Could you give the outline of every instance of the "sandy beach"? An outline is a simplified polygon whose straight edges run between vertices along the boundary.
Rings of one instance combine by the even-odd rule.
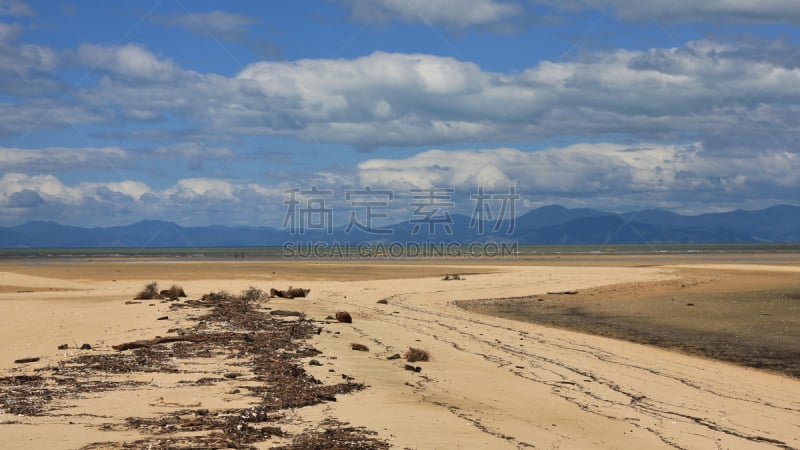
[[[307,298],[259,300],[252,307],[266,314],[279,310],[303,312],[305,318],[285,317],[282,323],[306,319],[317,330],[292,351],[301,367],[324,387],[348,383],[359,388],[307,406],[276,410],[257,426],[279,427],[280,433],[246,444],[244,448],[302,448],[301,436],[351,427],[373,440],[349,448],[449,449],[466,448],[656,448],[705,449],[800,448],[800,379],[774,371],[760,370],[701,356],[530,322],[502,318],[458,307],[457,301],[518,298],[548,298],[607,306],[616,313],[641,310],[629,305],[638,298],[658,298],[682,285],[699,282],[695,299],[727,292],[781,290],[780,314],[766,301],[750,320],[777,320],[784,326],[777,339],[790,350],[799,344],[787,341],[798,334],[800,265],[784,255],[759,257],[759,263],[721,261],[700,256],[664,261],[652,256],[570,261],[566,258],[525,261],[261,261],[70,260],[36,259],[0,261],[0,435],[5,449],[124,448],[125,443],[136,443],[132,448],[183,448],[175,439],[210,433],[208,429],[130,426],[132,417],[148,420],[179,416],[184,425],[198,414],[213,416],[257,404],[258,378],[235,363],[232,353],[165,361],[175,370],[93,374],[93,380],[103,380],[103,390],[59,397],[51,392],[40,414],[16,414],[6,410],[29,377],[67,378],[52,368],[83,355],[126,355],[132,350],[115,351],[111,346],[172,335],[197,327],[198,310],[188,303],[214,291],[238,294],[252,285],[261,289],[299,287],[312,290]],[[153,280],[165,289],[178,283],[189,295],[175,302],[158,300],[131,302],[136,293]],[[725,299],[717,298],[704,312],[719,328],[750,327],[745,317],[723,323]],[[415,362],[387,358],[413,347],[428,351],[431,361]],[[350,312],[352,324],[327,319],[340,310]],[[459,280],[443,281],[445,274],[460,274]],[[20,358],[40,358],[31,363],[14,363]],[[353,351],[352,344],[367,346],[368,351]]]

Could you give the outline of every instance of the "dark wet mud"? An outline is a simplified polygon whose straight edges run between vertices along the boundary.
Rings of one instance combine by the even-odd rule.
[[[571,291],[508,299],[493,299],[459,302],[459,306],[472,311],[499,317],[557,327],[670,349],[800,378],[800,274],[787,274],[695,271],[678,280],[647,283],[628,283],[581,291]]]

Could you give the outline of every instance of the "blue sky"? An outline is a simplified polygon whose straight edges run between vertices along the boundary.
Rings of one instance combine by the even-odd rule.
[[[411,188],[453,188],[451,212],[470,214],[475,204],[469,198],[481,188],[490,193],[507,193],[512,186],[520,196],[517,212],[549,204],[623,211],[663,208],[685,213],[761,208],[781,203],[800,204],[800,157],[796,143],[800,133],[800,3],[793,0],[748,1],[744,0],[524,0],[126,1],[0,1],[0,226],[42,219],[89,227],[128,224],[144,219],[171,220],[184,225],[229,224],[281,226],[287,212],[286,189],[319,187],[333,191],[325,200],[341,224],[352,209],[345,192],[366,187],[393,190],[387,221],[408,220]]]

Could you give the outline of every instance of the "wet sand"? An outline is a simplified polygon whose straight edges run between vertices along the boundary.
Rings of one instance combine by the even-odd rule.
[[[121,448],[126,445],[160,448],[213,448],[225,439],[239,439],[242,448],[302,448],[304,436],[360,439],[365,448],[696,448],[800,448],[800,381],[784,375],[616,339],[471,312],[458,307],[454,302],[498,298],[545,298],[544,304],[577,301],[593,315],[606,314],[615,321],[642,322],[657,331],[680,325],[685,333],[720,332],[732,327],[755,335],[771,330],[779,317],[787,324],[774,340],[779,343],[796,336],[796,310],[791,307],[800,268],[778,254],[773,265],[719,264],[719,260],[691,257],[661,265],[655,257],[595,258],[494,261],[214,262],[104,260],[88,261],[30,260],[0,262],[0,398],[14,399],[23,383],[30,399],[45,401],[45,409],[20,415],[0,406],[0,430],[4,448]],[[235,302],[223,301],[217,319],[202,318],[216,306],[200,301],[204,294],[225,290],[235,296],[249,286],[285,288],[291,286],[312,289],[308,299],[259,299],[241,317]],[[234,420],[250,408],[257,412],[281,384],[279,373],[319,386],[318,401],[275,409],[243,422]],[[144,283],[181,284],[190,296],[176,301],[131,301]],[[125,362],[132,370],[123,374],[90,369],[83,375],[54,371],[52,367],[80,367],[75,358],[90,356],[86,361]],[[285,346],[263,355],[251,344],[280,329],[290,334]],[[388,358],[414,347],[426,349],[433,358],[423,363]],[[160,341],[157,337],[194,336],[214,346],[186,353],[194,344]],[[151,354],[113,348],[119,344],[140,341],[152,342]],[[351,325],[326,319],[342,309],[353,315]],[[712,314],[735,300],[743,306],[728,307],[728,312],[746,311],[741,317]],[[271,326],[272,311],[300,312],[305,317],[279,316]],[[462,280],[442,281],[443,274],[462,274]],[[14,359],[38,356],[38,361],[20,364]],[[42,376],[56,390],[39,389]],[[89,381],[103,391],[81,391]],[[770,296],[759,304],[755,299],[759,292]],[[366,351],[354,351],[352,343],[366,346]],[[568,290],[579,294],[546,294]],[[765,329],[759,321],[773,320]]]

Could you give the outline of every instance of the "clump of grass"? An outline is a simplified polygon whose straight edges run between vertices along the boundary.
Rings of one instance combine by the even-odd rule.
[[[134,299],[137,300],[142,300],[163,299],[163,296],[159,293],[158,288],[157,282],[153,282],[146,285],[143,290],[136,295]]]
[[[260,301],[269,299],[269,294],[263,291],[262,289],[251,286],[246,290],[242,291],[241,296],[243,300],[248,301]]]
[[[426,350],[410,347],[404,354],[404,358],[409,362],[428,361],[430,360],[430,354]]]

